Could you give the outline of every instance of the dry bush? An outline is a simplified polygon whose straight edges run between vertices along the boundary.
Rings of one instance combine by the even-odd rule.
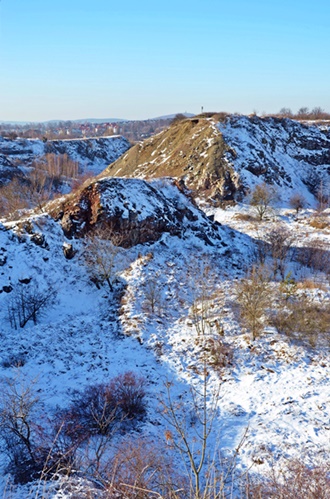
[[[229,117],[229,113],[225,112],[218,112],[214,114],[212,116],[215,122],[223,122]]]
[[[278,224],[266,234],[265,239],[267,245],[266,249],[268,254],[272,257],[273,261],[273,272],[275,278],[278,271],[282,279],[285,277],[286,263],[287,258],[294,243],[295,239],[295,235],[284,226]]]
[[[234,219],[239,220],[237,221],[242,221],[251,222],[255,220],[255,218],[249,214],[243,213],[237,213],[234,215]]]
[[[84,260],[93,282],[99,287],[103,282],[107,283],[110,291],[113,291],[114,284],[120,267],[124,260],[124,250],[120,246],[123,240],[122,236],[117,232],[115,232],[111,226],[105,226],[97,228],[90,232],[86,239],[87,243],[86,249],[83,256]]]
[[[170,127],[172,125],[174,125],[182,121],[187,119],[187,118],[184,114],[180,113],[177,113],[173,118],[170,123]]]
[[[12,292],[8,301],[7,309],[9,322],[13,328],[18,329],[17,327],[24,328],[29,321],[33,321],[34,324],[37,324],[37,319],[41,317],[46,312],[47,308],[53,305],[56,297],[56,292],[51,288],[44,290],[40,290],[36,284],[19,284]]]
[[[278,198],[278,195],[275,187],[267,184],[264,182],[255,187],[251,193],[250,204],[257,217],[258,220],[261,221],[268,215],[272,212],[272,208],[274,204]]]
[[[131,421],[141,421],[144,417],[146,413],[146,401],[145,382],[144,378],[137,376],[132,372],[127,372],[114,378],[107,384],[97,384],[86,387],[83,391],[78,391],[74,392],[71,405],[66,409],[58,412],[57,417],[57,427],[63,426],[63,432],[73,440],[86,440],[95,435],[106,435],[110,436],[119,428],[129,427]]]
[[[85,171],[73,179],[71,186],[72,191],[78,191],[83,188],[86,188],[93,181],[95,177],[94,173],[89,171]]]
[[[221,338],[208,338],[205,342],[204,348],[207,356],[207,363],[213,367],[216,371],[221,373],[226,367],[232,363],[233,355],[233,349],[229,345],[225,344]]]
[[[278,471],[272,469],[268,476],[263,477],[263,483],[251,483],[249,489],[249,497],[256,499],[326,499],[330,498],[330,470],[328,462],[323,465],[310,467],[301,461],[297,460],[288,463],[285,469]]]
[[[33,161],[31,171],[27,174],[16,177],[10,182],[0,189],[1,198],[0,207],[1,215],[13,218],[18,210],[37,207],[42,212],[44,204],[58,195],[59,188],[65,183],[69,184],[77,177],[78,171],[78,163],[73,161],[66,155],[47,154]]]
[[[16,214],[18,210],[22,210],[29,207],[29,202],[28,200],[25,186],[15,177],[11,182],[0,188],[0,212],[2,217],[8,217],[14,219]]]
[[[299,193],[295,193],[289,198],[290,207],[296,211],[296,215],[297,214],[304,208],[306,204],[306,200],[304,196],[303,195]]]
[[[169,499],[177,499],[185,497],[179,490],[187,489],[185,477],[179,475],[172,460],[167,456],[166,449],[159,448],[159,444],[152,443],[145,439],[132,439],[120,444],[114,456],[107,464],[101,480],[104,484],[110,498],[127,499],[154,499],[163,497]]]
[[[309,221],[309,225],[314,228],[317,229],[322,230],[329,227],[330,226],[330,222],[329,221],[326,217],[322,216],[318,216],[311,218]]]
[[[327,288],[324,284],[320,282],[316,282],[315,280],[309,279],[308,280],[307,278],[298,282],[297,283],[297,289],[300,290],[308,290],[315,289],[327,292]]]
[[[12,477],[16,483],[25,483],[37,479],[42,472],[50,452],[50,448],[47,444],[46,434],[44,428],[38,420],[38,414],[40,410],[40,401],[36,392],[35,384],[36,380],[26,380],[21,376],[21,372],[18,369],[16,376],[12,379],[6,378],[2,380],[1,392],[0,421],[0,433],[2,441],[2,449],[5,453],[8,463],[6,471],[11,473]]]
[[[271,316],[271,324],[276,328],[279,333],[284,334],[290,338],[298,340],[310,346],[315,347],[320,339],[325,338],[328,342],[328,335],[330,331],[330,304],[327,302],[320,302],[315,300],[305,292],[302,293],[298,291],[291,296],[289,300],[285,299],[280,300],[277,309],[273,309]]]
[[[266,310],[269,306],[269,302],[271,295],[271,291],[267,274],[263,268],[259,268],[253,267],[250,273],[244,278],[239,281],[236,286],[236,299],[239,305],[241,318],[244,325],[252,334],[253,339],[256,339],[259,334],[263,331],[264,325],[264,315]]]
[[[158,313],[160,316],[162,312],[162,291],[161,286],[160,277],[157,273],[155,276],[150,278],[146,280],[143,287],[144,297],[144,307],[148,313],[153,314]]]
[[[318,202],[317,209],[318,213],[320,214],[326,209],[329,207],[330,199],[330,186],[328,182],[324,182],[324,180],[320,179],[318,184],[317,187],[316,197]]]

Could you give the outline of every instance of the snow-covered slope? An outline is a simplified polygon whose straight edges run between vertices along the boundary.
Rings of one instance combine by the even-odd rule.
[[[301,192],[307,199],[311,199],[311,194],[316,194],[321,182],[328,185],[330,178],[330,136],[329,131],[326,127],[310,126],[289,119],[230,116],[226,121],[218,124],[218,128],[230,148],[226,155],[228,162],[240,176],[240,183],[246,191],[262,181],[269,183],[276,186],[283,201],[288,199],[293,192]]]
[[[237,217],[243,213],[241,205],[225,210],[209,208],[212,217],[207,217],[186,194],[181,184],[169,179],[148,181],[137,179],[101,177],[78,191],[49,203],[42,214],[31,214],[18,221],[4,222],[0,227],[0,377],[31,384],[39,398],[43,418],[53,414],[57,404],[64,409],[70,403],[73,390],[108,381],[115,376],[129,370],[147,379],[147,418],[138,429],[138,437],[147,437],[164,455],[171,452],[171,445],[165,438],[168,427],[159,410],[160,399],[166,399],[166,382],[171,382],[173,400],[190,416],[186,434],[194,439],[191,386],[199,390],[203,382],[203,373],[207,372],[209,392],[214,393],[220,385],[219,406],[207,450],[230,456],[247,430],[247,435],[240,452],[239,465],[245,469],[253,465],[252,473],[264,473],[273,458],[281,467],[286,459],[303,457],[313,462],[327,462],[330,454],[329,439],[329,344],[325,342],[313,348],[293,341],[270,326],[254,341],[248,331],[243,328],[238,315],[235,293],[236,282],[251,265],[255,258],[256,242],[272,230],[275,222],[269,221],[257,224]],[[88,236],[93,228],[109,226],[113,234],[121,234],[122,248],[118,254],[112,292],[106,284],[96,286],[88,263]],[[18,292],[23,289],[54,293],[36,324],[31,320],[15,330],[10,312]],[[297,238],[294,244],[307,246],[320,237],[328,245],[329,233],[327,227],[321,232],[309,224],[309,212],[305,211],[296,218],[293,213],[279,213],[278,217]],[[313,289],[320,303],[328,303],[330,294],[325,273],[319,274]],[[4,475],[1,486],[11,499],[22,499],[31,496],[28,485],[20,489],[10,488]],[[290,260],[290,268],[298,279],[312,277],[310,269]],[[62,493],[50,492],[62,484],[59,479],[49,486],[48,498],[68,498],[75,492]],[[207,309],[207,318],[203,335],[196,325]],[[1,459],[2,471],[7,466],[4,453]],[[202,360],[206,354],[208,367],[205,372]],[[220,345],[222,350],[216,352],[213,345]]]
[[[19,171],[18,168],[30,166],[33,160],[48,153],[61,154],[66,154],[74,161],[78,162],[79,166],[81,172],[89,171],[95,174],[100,173],[108,164],[113,162],[129,149],[130,145],[126,138],[119,136],[112,136],[110,137],[59,140],[53,140],[45,142],[40,140],[26,139],[21,139],[11,140],[0,137],[0,181],[12,178]]]

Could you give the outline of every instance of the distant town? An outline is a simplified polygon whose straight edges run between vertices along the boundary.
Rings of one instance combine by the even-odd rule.
[[[112,121],[98,122],[94,120],[82,122],[72,121],[54,121],[39,123],[0,123],[0,137],[12,139],[19,138],[28,138],[44,140],[69,139],[89,137],[94,137],[118,135],[122,135],[132,142],[142,140],[160,132],[170,124],[172,118],[166,117],[146,120],[124,121],[110,122]]]

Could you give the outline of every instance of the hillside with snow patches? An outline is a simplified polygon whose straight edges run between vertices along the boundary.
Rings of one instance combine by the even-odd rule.
[[[100,173],[108,164],[113,162],[129,149],[130,145],[126,138],[120,136],[110,136],[110,137],[58,140],[50,140],[45,142],[37,139],[21,139],[19,138],[14,140],[0,137],[0,182],[2,183],[13,178],[15,176],[20,173],[20,170],[31,166],[32,161],[49,153],[60,155],[67,154],[71,160],[78,162],[80,173],[89,172],[96,174]]]
[[[221,116],[219,120],[216,115],[210,118],[195,117],[176,123],[156,136],[136,145],[107,168],[107,173],[116,176],[161,177],[168,175],[182,179],[188,187],[215,201],[242,200],[257,183],[266,182],[277,187],[283,203],[295,192],[301,192],[312,205],[321,182],[328,185],[330,173],[330,132],[328,126],[315,124],[309,125],[292,120],[272,117],[244,116],[239,115]]]
[[[220,123],[205,120],[186,124],[190,139],[172,149],[167,178],[149,180],[109,176],[110,168],[78,191],[50,202],[41,213],[30,211],[15,221],[2,220],[0,227],[0,377],[5,388],[12,379],[20,387],[31,386],[38,398],[37,421],[43,424],[57,411],[70,405],[74,392],[99,383],[105,383],[128,370],[145,379],[146,417],[127,433],[114,435],[103,458],[108,458],[121,442],[141,440],[161,449],[162,457],[174,461],[179,474],[186,472],[180,457],[173,453],[168,423],[162,415],[161,402],[167,400],[167,385],[171,385],[171,396],[187,419],[186,435],[198,452],[194,403],[190,389],[202,390],[207,359],[207,408],[211,410],[212,394],[220,392],[213,427],[208,439],[208,457],[220,454],[222,459],[228,458],[240,447],[235,473],[240,475],[249,468],[252,476],[262,480],[272,468],[281,471],[289,460],[302,459],[308,466],[329,463],[330,445],[329,329],[305,338],[280,332],[265,316],[263,330],[255,340],[240,318],[237,302],[237,284],[258,260],[262,240],[266,266],[271,273],[275,263],[268,236],[276,227],[294,236],[285,259],[285,275],[299,283],[297,294],[304,293],[321,309],[330,307],[329,260],[330,221],[328,212],[316,213],[313,189],[320,179],[328,180],[330,132],[316,127],[305,127],[289,120],[232,117]],[[17,485],[8,470],[8,456],[3,451],[0,495],[11,499],[89,497],[120,497],[107,494],[105,483],[83,464],[68,477],[61,475],[54,480]],[[277,186],[282,199],[265,220],[259,223],[242,196],[263,180]],[[111,289],[90,262],[90,252],[98,248],[99,230],[104,230],[120,247],[108,257],[113,259]],[[29,320],[20,328],[18,315],[11,316],[22,290],[47,294],[51,291],[51,298],[36,320]],[[166,171],[166,153],[159,161],[159,148],[172,143],[175,137],[163,135],[164,143],[151,150],[150,138],[138,148],[146,148],[152,159],[152,173],[145,155],[143,165],[130,164],[144,176],[159,176],[156,168],[160,160]],[[237,203],[224,209],[214,206],[212,186],[229,186],[229,176]],[[180,173],[184,161],[197,162],[201,159],[199,184],[196,201],[186,186],[195,174],[188,169]],[[275,270],[269,285],[273,293],[266,310],[267,318],[277,306],[281,278]],[[302,192],[310,204],[297,214],[287,206],[288,197],[295,191]],[[303,251],[317,247],[320,251],[317,265],[300,257]],[[201,197],[201,184],[211,196],[211,201]],[[191,136],[194,144],[203,143],[204,152],[191,147]],[[212,149],[212,173],[208,169],[211,163],[207,145]],[[139,161],[133,147],[127,154]],[[224,174],[216,183],[215,172]],[[175,163],[175,151],[181,163]]]

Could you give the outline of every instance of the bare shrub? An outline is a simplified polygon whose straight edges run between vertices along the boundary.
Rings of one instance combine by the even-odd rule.
[[[216,284],[218,278],[211,263],[206,256],[201,255],[199,259],[193,259],[188,267],[187,274],[188,286],[191,293],[192,303],[190,311],[191,318],[198,337],[204,337],[210,334],[210,326],[213,318],[215,302],[215,298],[219,298],[220,291],[216,290],[215,282]]]
[[[92,180],[95,176],[94,172],[89,171],[85,171],[74,178],[71,184],[71,188],[73,192],[74,191],[78,190],[83,187],[86,187]]]
[[[251,222],[255,220],[250,214],[244,213],[238,213],[234,215],[234,218],[239,221],[242,221]]]
[[[108,384],[98,384],[86,387],[84,391],[78,391],[73,394],[72,402],[69,408],[59,412],[57,419],[63,426],[63,431],[73,440],[85,440],[94,435],[104,435],[111,436],[119,427],[124,428],[124,422],[127,426],[130,421],[142,420],[146,412],[145,391],[145,380],[131,372],[127,372],[114,378]]]
[[[200,389],[192,387],[190,403],[186,404],[179,400],[172,400],[172,383],[166,382],[167,398],[161,402],[162,406],[162,414],[169,427],[164,434],[169,448],[174,452],[178,452],[186,471],[187,485],[180,483],[182,496],[174,494],[168,497],[200,498],[210,499],[231,497],[233,482],[238,484],[237,457],[244,443],[247,431],[245,431],[233,454],[227,459],[223,459],[219,448],[213,446],[214,441],[212,436],[214,420],[218,413],[218,407],[220,399],[220,383],[217,387],[211,386],[209,372],[206,366],[206,355],[200,370],[201,380]]]
[[[105,226],[93,230],[87,237],[87,245],[84,254],[84,260],[91,275],[94,282],[98,285],[104,282],[108,284],[110,291],[113,291],[114,283],[116,279],[120,264],[124,259],[124,250],[119,246],[122,242],[122,237],[109,226]]]
[[[296,211],[296,215],[297,214],[304,208],[306,204],[306,200],[304,196],[303,195],[299,193],[295,193],[289,198],[290,207]]]
[[[300,292],[298,283],[290,294],[283,294],[283,290],[280,289],[281,295],[277,308],[274,308],[271,315],[271,322],[278,332],[284,334],[290,338],[298,340],[314,348],[322,337],[327,339],[327,336],[330,331],[330,303],[314,299],[311,295],[306,292]]]
[[[330,225],[330,223],[327,217],[318,215],[320,216],[316,216],[310,219],[309,224],[312,227],[316,229],[320,229],[322,230],[329,227]]]
[[[256,499],[295,499],[299,498],[308,499],[327,499],[330,495],[330,471],[328,463],[321,465],[308,466],[303,462],[299,460],[288,462],[287,466],[279,471],[272,469],[268,476],[264,477],[262,483],[254,483],[249,488],[250,493],[249,497]]]
[[[324,182],[324,180],[320,179],[317,191],[316,196],[318,202],[317,209],[318,212],[321,213],[327,208],[329,207],[330,197],[330,186],[328,182]]]
[[[44,462],[38,439],[38,430],[36,410],[39,401],[35,391],[35,382],[25,382],[18,371],[17,376],[13,379],[5,378],[2,382],[2,397],[0,409],[0,433],[3,441],[4,449],[9,462],[8,466],[8,470],[13,476],[15,481],[21,483],[25,483],[36,478],[42,469]]]
[[[179,122],[187,119],[187,118],[184,114],[180,113],[179,113],[175,115],[170,124],[171,125],[173,125],[179,123]]]
[[[155,275],[154,277],[150,277],[144,284],[144,306],[149,313],[153,314],[157,312],[160,316],[162,309],[162,293],[161,286],[159,278],[159,275]]]
[[[11,294],[7,308],[8,312],[8,316],[11,326],[16,329],[20,328],[24,328],[29,321],[33,321],[37,325],[37,319],[43,315],[48,307],[53,305],[57,293],[52,289],[40,290],[37,284],[26,285],[24,284],[18,284],[17,286]]]
[[[11,182],[0,188],[0,212],[2,217],[6,216],[12,218],[14,218],[17,211],[20,210],[25,209],[29,207],[29,202],[27,198],[26,189],[18,178],[14,178]]]
[[[152,443],[145,439],[130,439],[119,446],[113,458],[105,465],[105,471],[102,475],[102,481],[111,497],[115,497],[131,499],[154,499],[157,497],[163,497],[177,499],[183,497],[180,492],[183,488],[186,482],[185,478],[177,473],[174,463],[167,454],[166,449],[162,449],[158,444]]]
[[[253,267],[250,273],[244,278],[239,281],[236,286],[236,298],[240,308],[240,315],[244,324],[252,334],[253,340],[263,331],[264,325],[264,315],[266,310],[269,306],[269,302],[271,295],[271,291],[268,277],[263,268],[259,268]]]
[[[284,226],[278,224],[266,234],[265,239],[267,246],[267,250],[268,254],[272,257],[273,261],[273,273],[275,278],[277,273],[278,271],[283,280],[285,276],[286,266],[286,261],[289,254],[291,248],[295,240],[295,236]]]
[[[250,204],[257,217],[259,221],[262,221],[265,217],[271,213],[273,205],[278,198],[278,195],[274,186],[270,186],[264,182],[262,184],[258,184],[253,190],[251,194]]]
[[[231,347],[225,344],[221,338],[210,338],[206,340],[204,348],[207,354],[207,358],[208,364],[212,366],[215,370],[221,373],[227,366],[231,364],[233,357],[233,351]]]

